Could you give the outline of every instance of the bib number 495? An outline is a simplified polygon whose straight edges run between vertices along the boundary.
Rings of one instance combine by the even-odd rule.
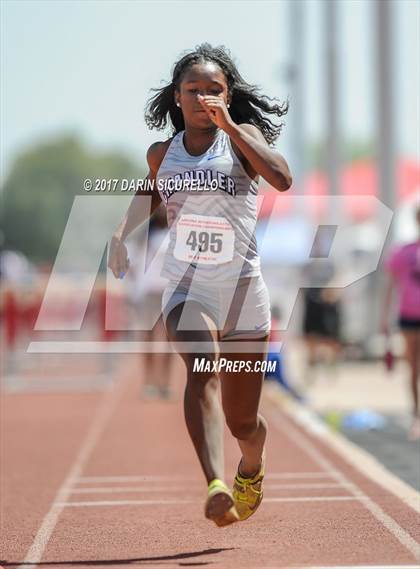
[[[223,217],[219,216],[207,216],[195,214],[182,214],[176,225],[176,239],[174,249],[174,257],[179,260],[207,265],[215,265],[229,262],[233,260],[235,234],[230,222]]]
[[[221,233],[209,233],[205,231],[201,231],[197,233],[197,231],[193,230],[189,233],[186,244],[190,246],[192,251],[196,251],[198,246],[198,250],[202,252],[206,252],[210,251],[213,253],[218,253],[221,251],[223,242],[222,240],[223,234]]]

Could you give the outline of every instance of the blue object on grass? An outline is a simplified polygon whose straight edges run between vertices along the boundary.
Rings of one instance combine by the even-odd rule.
[[[386,423],[386,419],[381,415],[375,412],[368,409],[363,409],[365,410],[360,410],[347,414],[343,419],[341,424],[342,428],[346,429],[355,430],[378,430],[383,429]]]

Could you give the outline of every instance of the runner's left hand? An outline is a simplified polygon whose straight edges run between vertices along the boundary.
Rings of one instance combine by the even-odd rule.
[[[206,96],[198,95],[198,100],[212,121],[214,123],[223,130],[225,130],[234,124],[229,114],[226,104],[224,100],[221,96]]]

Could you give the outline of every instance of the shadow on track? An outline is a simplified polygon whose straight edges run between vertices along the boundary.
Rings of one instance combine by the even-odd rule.
[[[209,555],[235,549],[236,548],[219,548],[215,549],[208,549],[200,551],[175,554],[173,555],[161,556],[145,557],[125,559],[91,560],[59,561],[52,561],[27,563],[6,561],[0,560],[0,567],[12,567],[25,566],[29,567],[34,566],[48,566],[52,565],[57,566],[97,566],[120,565],[127,565],[133,563],[145,563],[161,561],[167,561],[193,558],[205,555]],[[198,566],[209,565],[213,563],[212,561],[205,562],[179,563],[180,566]],[[160,563],[154,563],[156,566]]]

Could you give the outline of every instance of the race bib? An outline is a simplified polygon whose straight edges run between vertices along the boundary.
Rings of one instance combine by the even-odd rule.
[[[182,261],[191,263],[212,264],[219,264],[231,261],[233,257],[234,247],[234,231],[229,221],[222,217],[217,217],[189,214],[181,216],[177,223],[176,232],[176,241],[174,251],[175,258]]]

